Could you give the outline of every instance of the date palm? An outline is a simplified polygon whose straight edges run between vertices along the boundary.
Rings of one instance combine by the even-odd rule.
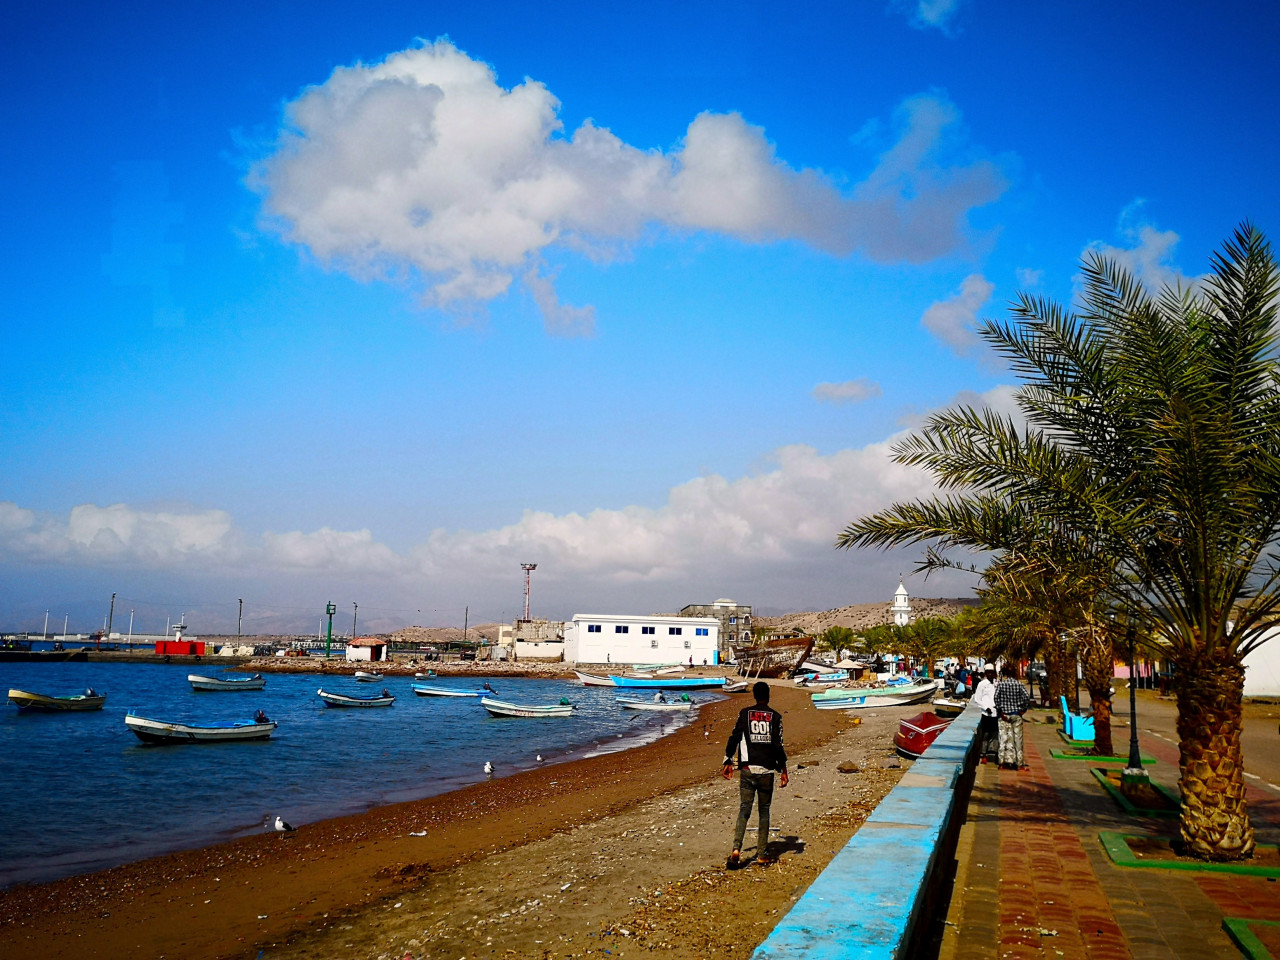
[[[1168,287],[1151,294],[1117,262],[1092,253],[1082,263],[1084,285],[1076,312],[1042,298],[1020,295],[1007,322],[986,322],[981,333],[1022,379],[1016,399],[1024,421],[963,407],[932,417],[924,429],[895,448],[895,460],[931,470],[945,492],[932,500],[901,504],[850,524],[836,542],[841,547],[931,542],[928,564],[956,547],[1006,552],[1028,548],[1028,536],[1107,564],[1102,596],[1140,629],[1174,666],[1180,746],[1181,834],[1188,851],[1208,859],[1246,858],[1255,844],[1245,800],[1240,740],[1245,656],[1268,638],[1268,627],[1280,604],[1280,568],[1275,550],[1280,532],[1280,370],[1276,355],[1277,265],[1264,235],[1247,223],[1213,256],[1211,273],[1194,288]]]

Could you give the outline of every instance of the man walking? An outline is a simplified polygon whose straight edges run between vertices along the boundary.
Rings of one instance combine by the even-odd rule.
[[[754,801],[758,804],[759,820],[756,860],[762,866],[775,862],[767,853],[770,833],[770,814],[775,772],[780,773],[780,785],[785,788],[789,782],[786,754],[783,744],[782,715],[769,706],[770,687],[761,680],[752,687],[755,705],[742,709],[729,739],[721,772],[725,779],[731,779],[735,757],[740,770],[740,809],[736,825],[733,848],[726,865],[732,870],[740,865],[742,845]]]
[[[1024,686],[1017,678],[1014,666],[1008,662],[1003,666],[1001,679],[996,683],[994,695],[995,705],[999,718],[999,761],[1002,768],[1027,770],[1024,753],[1023,716],[1030,705],[1030,696]]]
[[[980,762],[984,764],[991,758],[996,757],[997,721],[997,713],[995,705],[996,669],[993,663],[987,663],[984,668],[984,678],[978,683],[972,698],[973,702],[981,708],[981,715],[979,724]]]

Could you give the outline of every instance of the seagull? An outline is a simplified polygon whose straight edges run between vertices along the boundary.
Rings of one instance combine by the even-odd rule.
[[[540,753],[536,757],[536,761],[540,763],[544,762],[544,759]]]
[[[297,829],[279,816],[275,816],[273,827],[275,832],[284,833],[294,832]]]
[[[493,774],[494,769],[493,765],[490,761],[486,761],[483,768],[485,773],[490,776]]]

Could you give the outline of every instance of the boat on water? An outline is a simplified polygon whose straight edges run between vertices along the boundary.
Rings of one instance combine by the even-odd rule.
[[[496,717],[516,717],[523,718],[546,717],[569,717],[577,707],[565,701],[551,705],[531,705],[515,704],[496,700],[485,696],[480,702],[482,706],[492,715]]]
[[[251,677],[237,678],[214,678],[191,674],[186,678],[194,691],[239,691],[262,690],[265,686],[265,678],[258,673]]]
[[[126,714],[125,724],[143,743],[177,743],[267,740],[277,728],[277,723],[266,718],[260,710],[253,719],[241,721],[221,721],[209,724],[191,724],[163,721],[136,716],[131,712]]]
[[[412,688],[415,694],[419,696],[450,697],[483,697],[490,696],[496,692],[486,685],[484,689],[476,690],[466,690],[455,688],[447,688],[418,683],[412,683]]]
[[[354,708],[377,707],[389,707],[395,702],[395,698],[385,688],[380,695],[360,696],[351,696],[338,693],[328,692],[321,688],[317,690],[317,694],[327,707],[350,707]]]
[[[913,759],[919,758],[941,733],[952,723],[954,718],[942,718],[932,712],[924,712],[899,721],[899,730],[894,736],[894,743],[899,752]]]
[[[416,680],[420,680],[436,679],[437,675],[434,670],[430,670],[424,673],[422,672],[415,672],[413,679]]]
[[[607,676],[594,675],[578,671],[574,671],[580,682],[589,686],[615,686],[613,679]]]
[[[915,704],[931,699],[935,693],[938,685],[933,681],[892,688],[843,689],[827,691],[811,696],[816,709],[823,710],[882,708]]]
[[[726,679],[722,677],[660,677],[644,678],[610,675],[609,679],[614,686],[620,687],[654,689],[697,689],[722,688]]]
[[[686,711],[696,708],[699,704],[684,695],[681,699],[669,700],[648,700],[631,697],[616,697],[615,701],[624,709],[647,711],[660,711],[671,712]]]
[[[375,672],[360,671],[358,669],[353,676],[359,682],[377,682],[383,680],[383,675]]]
[[[811,654],[815,641],[813,637],[771,639],[759,645],[740,649],[734,648],[738,671],[741,676],[770,679],[788,679],[794,676]]]
[[[100,710],[103,706],[107,697],[90,688],[79,694],[69,695],[50,695],[11,688],[8,691],[8,698],[21,711],[54,712],[70,712]]]

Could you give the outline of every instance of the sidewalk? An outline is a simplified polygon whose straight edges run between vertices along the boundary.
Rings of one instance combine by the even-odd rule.
[[[1223,917],[1280,921],[1280,882],[1261,877],[1118,867],[1109,860],[1098,838],[1101,830],[1166,837],[1176,833],[1176,821],[1128,817],[1099,786],[1089,770],[1104,764],[1051,758],[1050,751],[1064,748],[1054,726],[1037,722],[1026,727],[1027,772],[1001,771],[995,764],[979,765],[968,812],[957,850],[958,869],[941,945],[939,960],[1056,958],[1114,960],[1211,960],[1238,960],[1244,955],[1222,928]],[[1252,785],[1248,793],[1259,843],[1280,843],[1280,796]],[[1149,769],[1152,779],[1177,791],[1177,748],[1156,738],[1143,737],[1142,753],[1159,761]],[[1116,741],[1127,747],[1128,727],[1116,724]]]

